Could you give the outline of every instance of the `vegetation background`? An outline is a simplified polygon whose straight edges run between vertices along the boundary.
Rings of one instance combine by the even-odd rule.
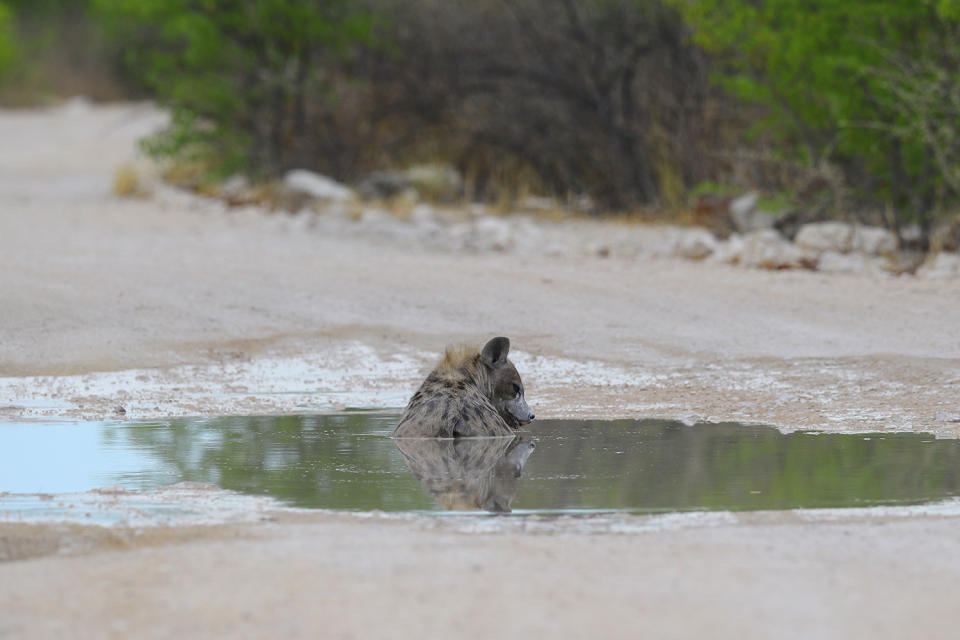
[[[928,248],[936,229],[956,219],[960,179],[960,0],[505,0],[40,0],[0,0],[0,103],[20,107],[79,92],[94,99],[152,98],[172,110],[173,126],[147,145],[151,152],[200,169],[203,180],[221,180],[238,172],[267,181],[293,168],[309,168],[353,184],[377,170],[430,162],[455,166],[466,179],[463,199],[506,202],[533,193],[568,201],[589,199],[592,214],[652,211],[673,216],[750,189],[761,190],[770,206],[790,209],[803,220],[841,218],[886,225],[907,241]]]

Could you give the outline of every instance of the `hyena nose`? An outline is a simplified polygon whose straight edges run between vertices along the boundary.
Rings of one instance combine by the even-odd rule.
[[[528,417],[529,422],[530,421],[534,420],[535,416],[535,415],[531,412]]]

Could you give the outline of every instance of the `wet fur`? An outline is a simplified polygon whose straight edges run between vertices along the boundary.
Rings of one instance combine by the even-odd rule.
[[[483,363],[480,351],[474,348],[456,347],[447,350],[440,364],[431,372],[411,399],[394,433],[398,437],[438,437],[505,436],[513,434],[513,430],[498,410],[494,403],[498,378],[512,374],[520,379],[514,366],[507,360],[506,366],[492,371]]]

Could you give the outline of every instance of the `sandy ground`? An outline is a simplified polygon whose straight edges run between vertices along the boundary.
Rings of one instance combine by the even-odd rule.
[[[617,236],[642,248],[628,257],[578,250],[539,252],[531,241],[507,251],[454,252],[381,233],[360,221],[348,229],[313,218],[235,209],[161,188],[149,199],[118,199],[110,194],[112,171],[134,155],[134,141],[165,120],[148,105],[94,107],[76,101],[61,108],[0,114],[0,420],[110,417],[120,405],[129,417],[326,411],[347,406],[401,406],[444,344],[509,335],[532,409],[542,417],[645,417],[762,422],[788,429],[931,431],[941,437],[960,437],[960,280],[753,270],[668,259],[653,251],[664,229],[580,223],[550,233],[570,236],[571,248]],[[0,637],[320,636],[341,637],[636,636],[644,632],[663,637],[954,637],[960,618],[954,599],[960,580],[959,508],[823,514],[796,512],[699,518],[564,521],[541,527],[509,520],[440,521],[264,511],[262,521],[198,526],[94,526],[4,523],[0,532]]]

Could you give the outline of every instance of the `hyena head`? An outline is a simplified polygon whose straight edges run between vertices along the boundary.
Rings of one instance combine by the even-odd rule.
[[[523,383],[514,365],[507,358],[511,341],[505,337],[495,337],[483,347],[480,360],[488,374],[490,394],[490,400],[501,416],[511,427],[516,428],[532,421],[535,417],[525,401]]]

